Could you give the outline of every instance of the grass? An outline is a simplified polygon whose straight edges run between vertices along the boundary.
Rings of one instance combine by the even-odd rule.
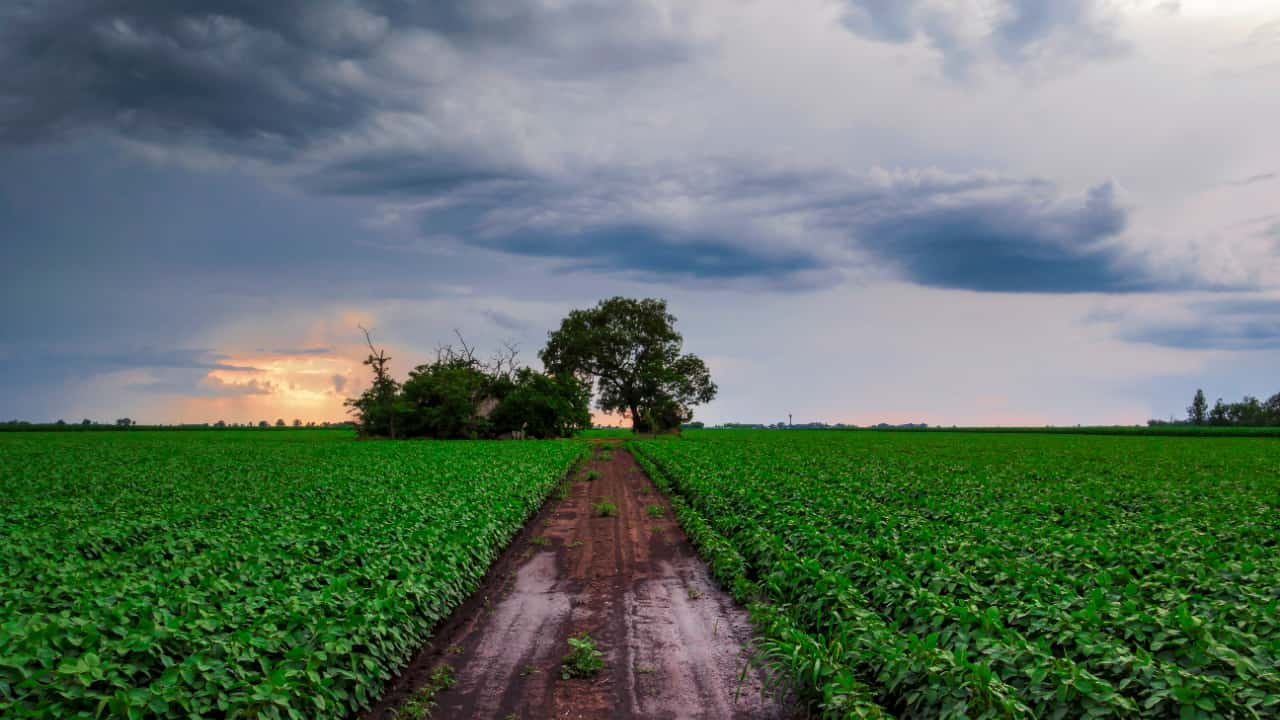
[[[600,477],[599,471],[593,470],[588,471],[584,479],[589,482],[594,481]]]
[[[600,517],[609,517],[616,516],[618,512],[618,507],[608,498],[601,498],[598,502],[593,505],[593,510],[594,514]]]
[[[656,504],[651,504],[646,507],[646,512],[650,518],[659,518],[664,516],[666,512],[666,508],[664,506]]]
[[[584,632],[580,635],[567,639],[571,650],[563,659],[561,666],[561,676],[563,680],[591,677],[595,675],[604,668],[603,654],[596,646],[594,641],[588,633]]]

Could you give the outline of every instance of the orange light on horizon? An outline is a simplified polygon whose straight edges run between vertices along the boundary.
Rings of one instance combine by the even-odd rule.
[[[330,354],[257,354],[231,355],[222,360],[221,367],[209,370],[202,384],[208,394],[176,398],[172,413],[176,422],[213,422],[220,420],[236,423],[283,420],[289,423],[296,419],[306,422],[341,421],[350,417],[344,403],[347,398],[357,395],[361,389],[360,362],[335,352]]]

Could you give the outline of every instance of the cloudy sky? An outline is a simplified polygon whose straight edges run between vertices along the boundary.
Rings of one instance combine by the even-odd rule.
[[[358,323],[371,327],[403,374],[459,329],[482,350],[513,340],[528,362],[566,311],[614,294],[667,297],[690,350],[707,358],[722,393],[698,415],[709,422],[798,420],[959,424],[1134,423],[1182,412],[1196,386],[1231,400],[1280,390],[1280,0],[375,0],[6,0],[0,13],[0,418],[177,421],[344,418],[342,400],[365,385]]]

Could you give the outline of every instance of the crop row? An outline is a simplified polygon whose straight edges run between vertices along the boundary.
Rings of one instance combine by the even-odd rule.
[[[637,453],[706,528],[690,535],[727,559],[712,565],[743,598],[761,600],[753,608],[771,658],[799,678],[813,704],[832,716],[894,714],[917,716],[1067,717],[1115,715],[1260,717],[1280,711],[1279,562],[1275,551],[1280,532],[1280,450],[1272,441],[1037,436],[793,433],[704,433],[679,442],[635,443]]]
[[[473,592],[488,566],[582,452],[576,443],[402,443],[300,442],[281,434],[208,436],[141,433],[14,435],[0,439],[0,716],[52,718],[111,716],[143,717],[246,716],[311,718],[343,717],[370,703],[436,624]]]

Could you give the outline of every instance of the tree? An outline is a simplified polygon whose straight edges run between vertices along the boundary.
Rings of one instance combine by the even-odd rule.
[[[487,421],[480,407],[487,394],[488,378],[479,367],[464,359],[450,359],[417,366],[412,370],[402,389],[401,400],[396,405],[395,413],[398,417],[405,436],[425,436],[446,439],[463,439],[487,434]]]
[[[557,330],[549,333],[547,345],[539,354],[548,372],[554,375],[569,373],[596,390],[598,407],[603,411],[624,413],[631,419],[634,432],[645,432],[678,429],[682,423],[693,419],[692,406],[712,401],[717,389],[703,360],[692,354],[681,354],[683,338],[675,329],[676,318],[668,312],[665,300],[615,297],[599,302],[595,308],[571,311]]]
[[[270,424],[267,420],[263,420],[258,423],[258,427],[261,428],[270,428]]]
[[[1202,389],[1198,389],[1195,394],[1192,404],[1187,408],[1188,420],[1195,425],[1202,425],[1206,424],[1207,402]]]
[[[364,333],[369,350],[369,356],[362,362],[374,371],[374,380],[372,385],[357,398],[348,399],[345,403],[360,419],[360,433],[363,435],[388,436],[396,439],[395,406],[399,385],[390,375],[388,365],[391,358],[373,345],[369,331],[361,325],[360,330]]]
[[[303,426],[302,420],[295,418],[292,423],[293,427],[298,428]]]
[[[497,434],[520,432],[531,438],[569,437],[579,430],[590,427],[590,387],[569,374],[549,375],[523,367],[512,381],[513,385],[489,416],[491,431]]]
[[[1227,412],[1229,423],[1238,426],[1261,426],[1266,424],[1266,415],[1263,405],[1255,396],[1245,396],[1241,402],[1229,404]]]
[[[81,421],[81,425],[87,427],[92,425],[93,424],[91,420],[87,418],[86,418]]]
[[[1215,426],[1225,426],[1230,423],[1229,416],[1229,407],[1223,402],[1222,398],[1218,398],[1208,416],[1208,424]]]
[[[1263,410],[1266,416],[1266,423],[1269,425],[1280,425],[1280,393],[1276,393],[1266,400],[1263,406]]]
[[[129,427],[133,425],[134,421],[127,417],[125,418],[120,418],[116,420],[115,424],[120,427]]]

